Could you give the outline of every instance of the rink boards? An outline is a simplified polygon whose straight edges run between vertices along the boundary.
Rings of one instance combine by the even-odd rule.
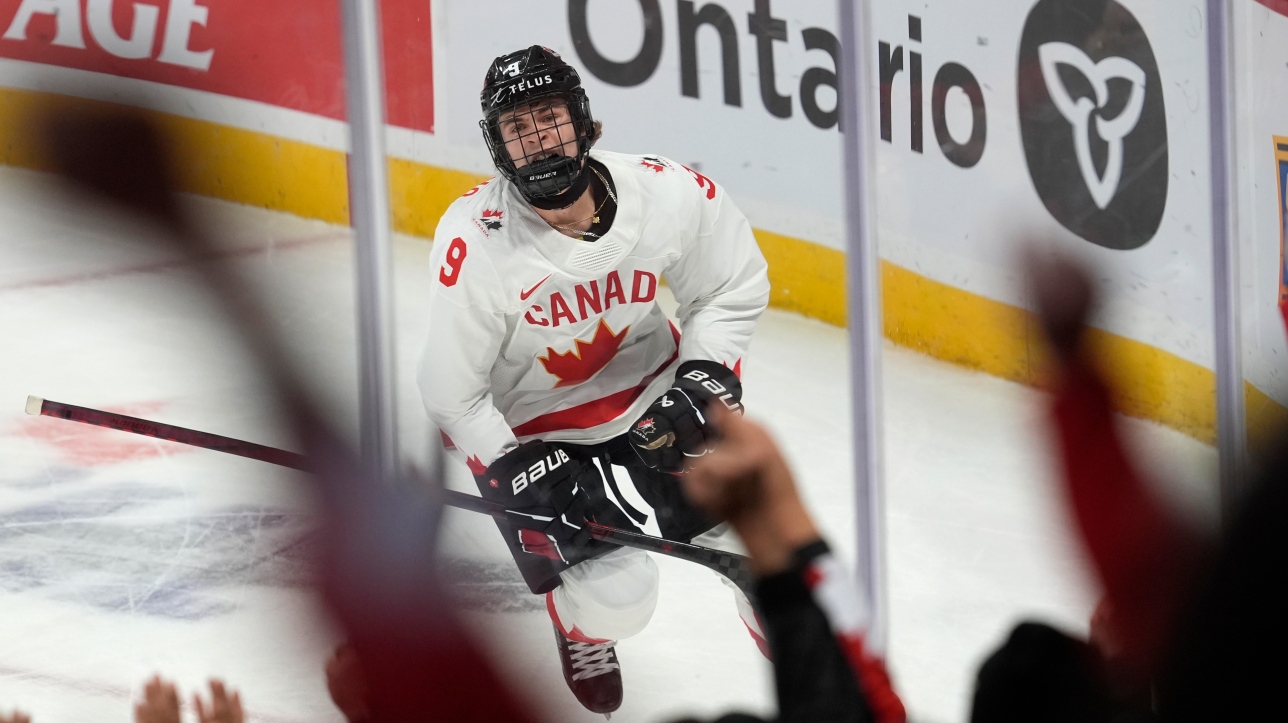
[[[1013,258],[1018,244],[1035,237],[1098,266],[1108,306],[1097,319],[1096,341],[1120,371],[1120,407],[1210,442],[1215,430],[1204,16],[1138,0],[1116,5],[1141,30],[1130,38],[1099,39],[1150,72],[1140,136],[1126,136],[1129,167],[1133,143],[1166,154],[1166,180],[1156,221],[1137,224],[1134,248],[1110,248],[1058,214],[1079,190],[1052,199],[1052,185],[1025,151],[1036,133],[1027,111],[1048,100],[1026,85],[1026,52],[1051,42],[1043,13],[1058,13],[1062,2],[1017,0],[987,6],[949,1],[913,11],[896,2],[874,3],[872,36],[880,82],[873,91],[880,119],[876,147],[887,337],[919,351],[1013,380],[1040,384],[1041,362]],[[759,8],[751,0],[708,2],[696,16],[690,4],[608,0],[547,3],[435,1],[429,13],[408,10],[415,3],[387,3],[386,42],[391,183],[396,230],[430,238],[440,214],[457,195],[488,175],[489,162],[476,128],[478,80],[491,57],[536,41],[549,45],[580,66],[596,115],[606,123],[605,147],[630,152],[661,152],[722,182],[751,218],[770,265],[774,305],[844,325],[844,273],[840,136],[834,114],[837,45],[832,2]],[[322,18],[310,35],[246,36],[230,18],[235,5],[207,3],[185,0],[171,4],[188,15],[156,19],[152,52],[136,58],[117,58],[133,17],[130,3],[114,4],[115,40],[88,16],[81,19],[81,49],[58,40],[61,18],[31,10],[21,39],[14,23],[27,2],[0,14],[0,113],[4,163],[40,169],[41,161],[21,140],[20,122],[33,105],[52,96],[69,103],[123,102],[147,108],[184,142],[185,186],[197,193],[333,222],[347,221],[346,163],[337,20]],[[1239,75],[1241,237],[1248,407],[1254,430],[1287,415],[1288,381],[1278,366],[1288,352],[1278,314],[1281,221],[1274,136],[1288,134],[1281,94],[1288,42],[1288,20],[1267,4],[1239,3],[1236,32],[1254,66]],[[1155,196],[1131,197],[1132,167],[1113,202],[1145,208]]]

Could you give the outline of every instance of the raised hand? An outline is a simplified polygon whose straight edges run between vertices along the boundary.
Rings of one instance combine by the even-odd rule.
[[[746,546],[755,571],[762,576],[785,569],[789,565],[792,553],[801,546],[818,539],[819,533],[799,497],[791,472],[772,437],[763,427],[717,405],[713,405],[708,415],[721,432],[721,438],[713,452],[693,462],[683,481],[684,492],[691,502],[713,516],[730,521]]]
[[[1093,281],[1087,269],[1069,257],[1057,255],[1045,255],[1034,247],[1027,247],[1020,259],[1028,276],[1034,307],[1046,337],[1054,351],[1065,361],[1077,355],[1085,327],[1086,319],[1094,302],[1094,290]]]
[[[212,679],[209,683],[211,691],[211,701],[209,705],[204,704],[199,694],[194,694],[193,703],[200,723],[244,723],[244,714],[239,693],[233,690],[230,695],[226,690],[223,682],[217,679]]]
[[[135,723],[180,723],[180,708],[177,690],[173,684],[162,679],[159,675],[154,677],[145,684],[142,700],[135,705]]]

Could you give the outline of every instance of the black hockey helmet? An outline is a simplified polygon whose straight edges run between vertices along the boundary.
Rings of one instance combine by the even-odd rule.
[[[538,45],[495,58],[488,70],[480,100],[484,117],[480,124],[495,165],[502,175],[513,183],[530,203],[541,207],[558,208],[574,202],[585,187],[584,164],[592,142],[594,122],[579,74],[554,51]],[[502,116],[520,111],[531,113],[542,106],[541,100],[562,100],[567,106],[578,149],[575,158],[568,158],[560,153],[511,159],[498,123]],[[527,127],[536,129],[535,118]],[[543,151],[560,151],[558,147]]]

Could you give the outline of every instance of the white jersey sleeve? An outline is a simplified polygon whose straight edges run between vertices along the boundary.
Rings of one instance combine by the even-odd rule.
[[[738,372],[740,361],[747,351],[757,320],[768,304],[770,288],[766,262],[757,244],[748,220],[727,195],[709,179],[696,171],[686,169],[697,185],[698,225],[695,235],[686,239],[680,256],[664,275],[679,304],[677,315],[681,323],[680,361],[707,360],[722,363]]]
[[[460,215],[448,211],[437,229],[431,258],[432,286],[430,293],[428,338],[419,363],[417,381],[428,415],[465,457],[472,472],[480,474],[509,447],[517,444],[517,439],[501,412],[496,408],[491,391],[491,370],[506,336],[505,300],[497,294],[500,284],[481,237],[457,221]]]

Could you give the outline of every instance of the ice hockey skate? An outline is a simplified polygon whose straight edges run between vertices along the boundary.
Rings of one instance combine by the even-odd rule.
[[[620,668],[615,650],[615,640],[592,644],[580,642],[567,638],[556,626],[554,630],[561,660],[565,681],[579,702],[588,710],[608,716],[620,707],[623,697],[623,689]]]

